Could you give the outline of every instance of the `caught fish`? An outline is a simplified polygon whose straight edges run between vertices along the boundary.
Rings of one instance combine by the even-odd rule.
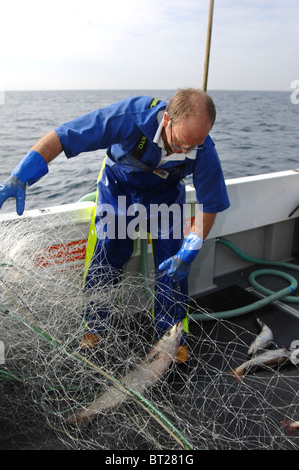
[[[285,420],[283,420],[282,423],[288,431],[290,435],[293,435],[298,428],[299,430],[299,421]]]
[[[250,359],[239,366],[235,368],[230,372],[233,376],[239,380],[241,380],[241,377],[249,370],[253,371],[260,367],[266,366],[271,367],[275,367],[281,365],[285,363],[290,359],[291,353],[290,349],[284,348],[276,349],[267,351]]]
[[[254,341],[253,341],[248,350],[248,355],[254,355],[259,351],[271,345],[273,341],[273,334],[271,329],[258,318],[257,317],[257,322],[261,329],[261,331]]]
[[[169,329],[151,348],[149,352],[137,366],[137,367],[129,372],[120,380],[121,384],[126,386],[140,394],[146,389],[156,383],[166,371],[175,357],[181,338],[183,330],[182,322],[180,322]],[[120,387],[116,385],[110,385],[106,391],[101,394],[85,408],[68,418],[67,423],[74,424],[81,428],[88,424],[91,418],[99,412],[107,410],[120,404],[129,398],[130,394]]]

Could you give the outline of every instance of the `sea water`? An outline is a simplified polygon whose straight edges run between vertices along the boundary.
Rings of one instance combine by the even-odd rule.
[[[291,92],[253,91],[218,91],[208,91],[216,103],[217,117],[211,135],[215,143],[226,179],[274,172],[299,168],[299,147],[298,143],[299,125],[299,104],[292,103]],[[145,94],[167,101],[173,96],[174,90],[72,90],[68,91],[6,91],[0,109],[0,183],[6,179],[14,167],[41,136],[63,123],[96,109],[128,97]],[[68,160],[63,153],[50,164],[49,174],[27,190],[26,209],[34,209],[76,202],[84,195],[96,190],[96,181],[105,153],[104,149],[93,152],[81,154],[75,158]],[[15,211],[15,202],[11,200],[4,204],[1,212]]]

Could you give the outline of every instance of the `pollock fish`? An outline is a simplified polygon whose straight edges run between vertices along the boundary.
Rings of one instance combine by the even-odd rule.
[[[182,322],[180,322],[169,329],[151,348],[149,352],[136,367],[120,379],[121,384],[125,385],[139,394],[142,394],[143,391],[157,382],[165,372],[175,358],[178,347],[179,346],[183,330]],[[129,398],[130,394],[126,393],[122,388],[115,385],[110,385],[106,391],[101,394],[85,408],[81,410],[67,419],[67,423],[74,424],[81,428],[87,425],[93,416],[100,412],[107,410],[120,404]]]
[[[299,430],[299,421],[285,420],[283,420],[282,423],[288,431],[290,435],[293,435],[298,428]]]
[[[249,370],[253,371],[260,367],[266,366],[271,367],[275,367],[283,364],[288,361],[291,355],[291,351],[285,347],[280,349],[276,349],[267,351],[245,362],[231,371],[230,372],[233,376],[239,380],[241,380],[241,377]]]
[[[257,322],[261,329],[261,331],[254,341],[253,341],[248,350],[248,355],[254,355],[259,351],[266,348],[272,344],[273,340],[273,334],[271,329],[258,318],[257,317]]]

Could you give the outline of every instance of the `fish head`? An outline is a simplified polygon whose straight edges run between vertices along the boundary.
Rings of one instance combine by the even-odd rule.
[[[171,353],[173,350],[176,351],[180,343],[183,331],[183,326],[182,321],[178,323],[173,325],[170,329],[166,331],[162,337],[160,339],[157,345],[157,349],[160,351],[165,351]]]

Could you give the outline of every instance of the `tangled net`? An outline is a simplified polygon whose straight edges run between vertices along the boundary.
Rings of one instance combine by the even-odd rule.
[[[282,424],[283,420],[299,420],[298,388],[299,380],[297,367],[292,364],[273,370],[265,367],[257,373],[248,373],[239,383],[228,371],[248,359],[247,350],[256,335],[233,321],[223,320],[199,321],[191,320],[189,338],[190,358],[187,364],[172,364],[159,381],[140,396],[129,395],[120,405],[98,413],[84,430],[68,425],[67,418],[78,409],[85,406],[134,367],[147,353],[155,338],[151,312],[152,299],[140,294],[145,290],[141,275],[127,273],[121,284],[110,286],[93,294],[93,301],[110,307],[114,320],[99,348],[84,351],[78,346],[85,327],[81,314],[86,299],[82,292],[83,263],[67,268],[57,261],[59,255],[52,260],[46,247],[65,246],[66,241],[59,225],[42,218],[1,223],[0,314],[0,339],[5,345],[5,361],[0,365],[1,411],[1,428],[6,430],[0,438],[1,449],[206,449],[299,449],[298,432],[291,436]]]

